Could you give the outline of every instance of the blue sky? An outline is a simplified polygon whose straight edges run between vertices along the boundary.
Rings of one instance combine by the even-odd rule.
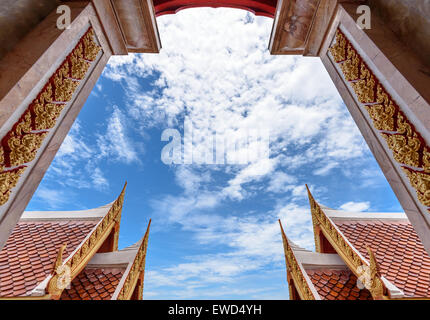
[[[288,291],[280,231],[276,220],[281,219],[289,237],[304,248],[313,249],[313,237],[310,212],[304,185],[308,184],[318,201],[330,207],[354,211],[400,211],[402,210],[319,59],[294,56],[271,56],[267,50],[272,20],[235,9],[187,9],[175,14],[157,18],[163,47],[159,55],[134,54],[112,57],[26,210],[77,210],[101,206],[113,200],[119,193],[125,180],[128,184],[123,210],[119,244],[120,248],[133,244],[144,234],[149,218],[153,219],[146,265],[144,299],[287,299]],[[270,157],[239,165],[166,165],[161,160],[161,150],[167,143],[160,140],[164,128],[175,128],[183,135],[183,121],[185,117],[191,119],[203,137],[215,131],[226,139],[250,128],[261,127],[270,130]]]

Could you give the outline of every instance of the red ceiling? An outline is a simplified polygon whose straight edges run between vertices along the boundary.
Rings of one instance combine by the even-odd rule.
[[[223,7],[235,8],[247,10],[258,16],[264,16],[273,18],[275,13],[277,0],[203,0],[154,0],[154,4],[156,15],[159,16],[166,14],[173,14],[183,9],[199,7],[210,7],[214,8]]]

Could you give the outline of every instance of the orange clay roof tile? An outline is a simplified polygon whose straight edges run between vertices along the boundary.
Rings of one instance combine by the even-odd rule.
[[[333,221],[356,249],[367,259],[369,259],[368,253],[366,249],[366,244],[374,251],[383,276],[403,291],[408,297],[426,297],[430,296],[430,257],[425,250],[415,231],[409,221],[405,220],[389,220],[387,219],[378,221],[370,220],[357,220],[349,219],[347,222],[342,219],[338,219],[334,218]]]
[[[96,221],[90,221],[68,220],[67,223],[55,221],[22,221],[17,224],[13,230],[4,247],[0,252],[0,297],[25,296],[32,290],[50,273],[59,248],[64,243],[68,244],[62,257],[67,257],[81,242],[96,224]]]
[[[322,300],[372,300],[372,297],[369,291],[365,289],[360,290],[357,286],[357,277],[349,270],[323,269],[308,269],[306,271]],[[322,281],[324,275],[329,277],[329,281]]]
[[[64,290],[61,296],[60,300],[110,300],[115,292],[116,288],[124,273],[124,269],[100,268],[94,268],[86,267],[72,282],[70,288]],[[107,281],[111,286],[104,285]]]

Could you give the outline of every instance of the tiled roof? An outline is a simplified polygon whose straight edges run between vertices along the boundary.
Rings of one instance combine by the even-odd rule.
[[[351,243],[366,259],[369,259],[368,253],[366,249],[367,244],[375,254],[381,270],[381,274],[405,293],[406,296],[413,297],[426,297],[430,296],[430,259],[412,226],[408,220],[391,220],[387,219],[383,220],[371,219],[368,220],[332,219]]]
[[[357,286],[357,277],[349,270],[323,269],[314,270],[310,269],[306,271],[322,300],[372,300],[372,297],[370,293],[367,289],[359,289]]]
[[[0,253],[0,297],[13,296],[22,296],[26,295],[37,286],[37,284],[46,278],[51,271],[59,249],[62,244],[67,243],[67,247],[63,255],[65,259],[78,246],[98,221],[60,220],[54,221],[22,221],[17,224]]]
[[[60,300],[110,300],[115,291],[117,286],[121,279],[124,273],[124,269],[91,268],[87,267],[72,281],[70,289],[65,289],[62,294]]]

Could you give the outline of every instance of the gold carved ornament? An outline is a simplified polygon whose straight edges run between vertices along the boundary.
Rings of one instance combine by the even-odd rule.
[[[294,253],[289,243],[284,231],[280,219],[279,221],[283,242],[285,257],[286,261],[287,271],[289,271],[292,276],[295,285],[300,295],[303,300],[315,300],[315,297],[312,292],[295,257]]]
[[[372,296],[377,297],[381,300],[384,296],[384,292],[386,291],[381,279],[381,275],[379,266],[376,257],[374,253],[371,249],[370,247],[366,247],[369,255],[370,273],[370,279],[371,285],[369,290],[372,294]]]
[[[368,264],[347,242],[321,208],[319,204],[316,202],[306,185],[311,208],[312,218],[316,220],[323,233],[326,238],[336,250],[336,251],[344,260],[354,274],[359,278],[361,274],[360,271],[363,265],[367,266]],[[378,268],[378,272],[373,274],[372,281],[372,286],[368,289],[374,299],[382,299],[387,291],[382,280]],[[370,261],[370,269],[376,263],[376,259],[372,253]],[[374,259],[372,263],[372,258]]]
[[[122,287],[117,297],[117,300],[129,300],[131,297],[135,289],[139,279],[141,277],[142,282],[140,284],[138,288],[138,299],[142,299],[143,281],[143,275],[145,268],[146,257],[150,225],[152,220],[150,220],[145,234],[140,245],[131,267],[126,277]]]
[[[12,188],[16,186],[20,177],[29,163],[36,158],[37,151],[39,150],[50,129],[54,127],[62,111],[71,99],[77,88],[89,69],[91,62],[95,60],[101,48],[94,40],[94,32],[91,26],[78,42],[78,43],[50,78],[43,88],[23,113],[17,122],[13,125],[11,130],[5,135],[1,141],[0,152],[0,205],[4,204],[8,201]]]
[[[394,160],[398,163],[409,180],[411,186],[415,189],[417,197],[420,203],[427,207],[430,207],[430,149],[423,138],[408,119],[365,63],[362,58],[353,47],[352,43],[348,40],[339,28],[336,33],[336,41],[329,49],[333,60],[338,64],[345,78],[351,85],[359,102],[363,103],[375,128],[386,142],[388,147],[392,152]],[[357,78],[357,70],[359,70]]]
[[[315,251],[321,253],[321,244],[319,234],[319,224],[315,217],[312,214],[312,221],[314,233]]]
[[[70,269],[70,277],[71,281],[84,269],[86,265],[91,258],[97,251],[114,228],[116,224],[118,224],[121,218],[121,214],[126,186],[126,183],[121,193],[111,206],[108,212],[96,226],[83,242],[72,255],[68,257],[66,261],[60,264]],[[64,288],[58,288],[58,280],[62,275],[56,271],[58,269],[58,265],[53,271],[47,286],[47,290],[53,299],[59,299]]]
[[[60,268],[63,264],[63,254],[66,248],[67,244],[64,244],[59,248],[56,259],[54,262],[51,274],[54,274],[54,276],[50,282],[48,283],[47,290],[50,294],[51,296],[60,297],[63,289],[59,285],[60,279],[63,275],[59,270],[61,269]]]

